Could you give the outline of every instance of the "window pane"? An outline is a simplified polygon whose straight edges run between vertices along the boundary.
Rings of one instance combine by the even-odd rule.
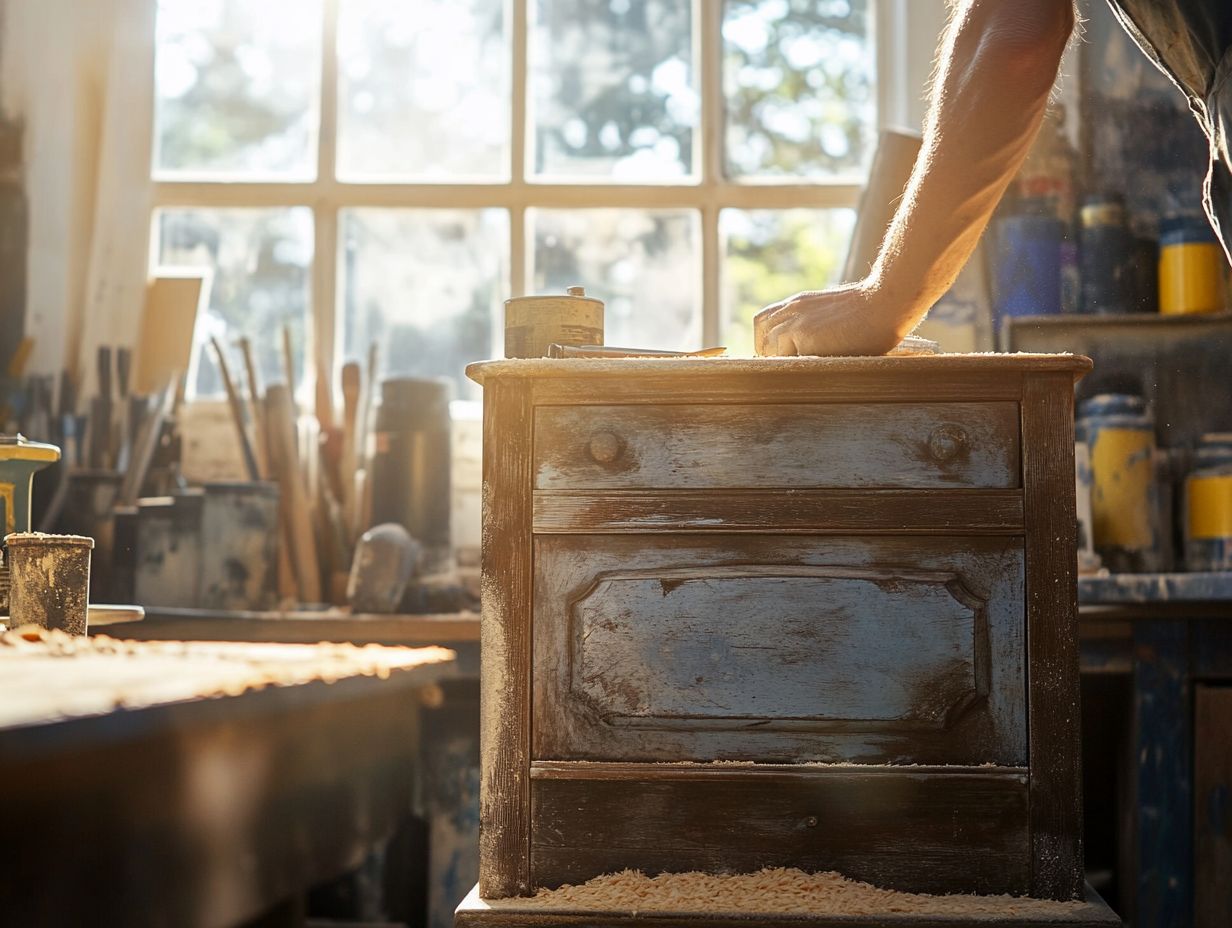
[[[211,352],[204,349],[213,335],[226,347],[242,335],[250,338],[262,382],[285,382],[281,348],[281,327],[287,325],[291,329],[297,375],[301,383],[310,299],[310,278],[313,254],[313,221],[310,209],[170,209],[157,214],[157,257],[160,264],[178,266],[209,266],[214,272],[208,311],[197,321],[195,355],[189,371],[189,389],[197,395],[220,395],[224,390]]]
[[[340,343],[346,358],[365,358],[373,340],[379,343],[380,368],[385,376],[448,376],[455,380],[455,397],[479,399],[480,389],[464,377],[465,364],[493,356],[494,333],[501,320],[500,308],[508,295],[509,218],[505,210],[385,209],[352,209],[342,211],[342,311]]]
[[[315,178],[321,60],[322,0],[158,0],[156,45],[155,174],[188,174],[252,179],[301,180]]]
[[[864,173],[874,144],[875,106],[875,66],[868,0],[726,0],[723,26],[724,84],[727,111],[726,170],[730,176],[786,176],[805,179],[825,179],[839,175]]]
[[[701,347],[702,328],[700,302],[699,216],[690,210],[579,209],[566,211],[530,210],[534,241],[534,292],[541,294],[563,293],[568,286],[580,285],[605,304],[605,343],[611,345],[687,351]]]
[[[510,43],[503,0],[348,0],[341,4],[339,26],[339,117],[338,174],[349,179],[504,179],[508,177]]]
[[[580,176],[607,178],[622,181],[658,181],[683,178],[693,172],[693,138],[701,110],[692,53],[692,0],[537,0],[529,69],[535,175],[558,179]]]
[[[726,209],[720,213],[720,230],[725,256],[722,279],[723,305],[723,340],[732,355],[753,355],[753,317],[762,307],[804,290],[819,289],[837,282],[848,248],[855,220],[855,211],[847,209],[742,210]]]

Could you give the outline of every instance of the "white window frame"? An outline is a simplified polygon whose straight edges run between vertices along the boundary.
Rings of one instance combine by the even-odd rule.
[[[694,59],[698,66],[703,105],[694,145],[701,176],[684,182],[647,185],[558,183],[527,178],[527,52],[529,0],[506,0],[512,46],[512,95],[509,181],[477,184],[431,183],[370,183],[338,180],[336,168],[337,90],[337,25],[340,0],[324,0],[317,179],[308,181],[182,180],[152,176],[151,254],[156,257],[157,220],[160,209],[309,207],[314,217],[313,267],[308,301],[312,342],[304,356],[322,358],[331,370],[343,363],[336,350],[343,310],[339,303],[339,214],[342,209],[362,207],[397,208],[504,209],[510,220],[510,297],[526,294],[534,247],[528,240],[528,210],[538,208],[680,208],[694,210],[700,215],[701,249],[699,292],[702,309],[702,343],[720,345],[722,325],[720,211],[725,209],[855,208],[862,185],[853,177],[807,182],[730,180],[723,173],[722,0],[692,0],[694,23]],[[872,0],[872,46],[876,59],[876,126],[910,124],[920,90],[909,86],[908,64],[912,56],[908,0]]]

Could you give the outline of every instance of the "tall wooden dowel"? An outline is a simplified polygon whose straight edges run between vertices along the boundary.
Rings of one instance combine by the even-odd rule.
[[[310,506],[300,468],[295,425],[295,411],[289,388],[281,384],[273,384],[266,389],[265,406],[271,463],[281,489],[283,514],[286,521],[291,557],[301,602],[321,603],[321,585]]]

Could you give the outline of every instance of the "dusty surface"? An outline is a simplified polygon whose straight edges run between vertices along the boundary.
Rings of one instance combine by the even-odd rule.
[[[701,873],[665,874],[652,878],[634,870],[600,876],[583,884],[539,891],[534,897],[488,901],[492,907],[509,910],[544,909],[645,912],[757,912],[770,914],[857,915],[881,915],[893,913],[1016,917],[1057,919],[1087,911],[1085,902],[1059,902],[1007,896],[938,896],[891,891],[848,879],[835,872],[809,874],[797,869],[775,868],[754,873],[721,876]]]
[[[84,638],[30,626],[0,634],[0,728],[102,714],[120,708],[132,709],[212,697],[233,696],[270,686],[289,686],[317,681],[330,682],[353,676],[388,677],[392,672],[453,660],[454,652],[438,647],[415,648],[334,644],[257,644],[222,642],[141,642],[116,640],[103,636]]]
[[[1091,369],[1092,363],[1087,357],[1064,354],[989,353],[865,357],[679,358],[579,359],[509,359],[475,362],[466,368],[467,377],[479,383],[492,375],[530,377],[573,377],[581,375],[691,374],[700,373],[736,375],[790,372],[839,375],[859,373],[937,373],[945,371],[1062,371],[1084,373]]]

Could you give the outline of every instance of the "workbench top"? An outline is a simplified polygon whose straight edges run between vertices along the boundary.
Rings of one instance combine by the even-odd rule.
[[[0,885],[0,907],[5,924],[199,928],[247,922],[276,904],[351,868],[391,833],[411,807],[419,762],[418,721],[421,689],[452,670],[452,652],[444,649],[188,642],[133,642],[16,631],[0,636],[0,777],[12,801],[0,824],[0,845],[14,849]]]
[[[743,358],[739,357],[695,358],[686,357],[605,359],[507,359],[476,362],[467,366],[466,375],[482,385],[490,377],[585,377],[657,375],[741,376],[791,373],[839,376],[863,374],[972,373],[1060,371],[1080,376],[1091,370],[1092,362],[1084,356],[1064,354],[1030,354],[978,353],[873,357],[785,357]]]

